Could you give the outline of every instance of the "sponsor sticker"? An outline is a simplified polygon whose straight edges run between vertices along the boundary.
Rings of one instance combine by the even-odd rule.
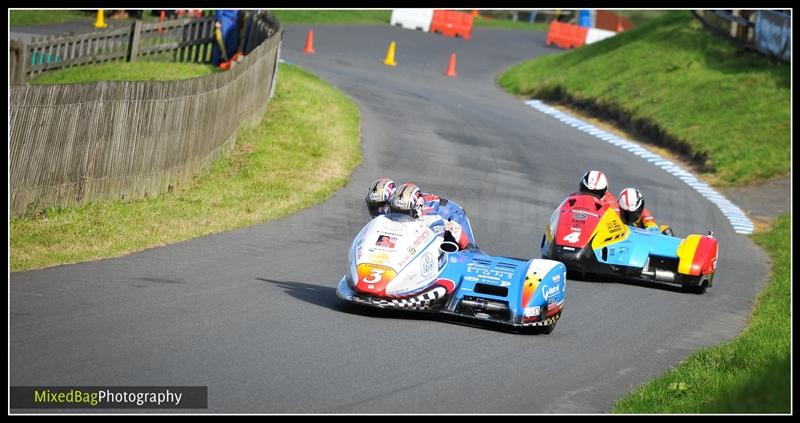
[[[394,248],[396,243],[397,239],[396,237],[392,237],[388,235],[379,235],[375,245],[380,247],[389,248]]]
[[[588,217],[586,213],[578,211],[576,211],[575,213],[574,211],[573,218],[576,220],[582,221],[587,219]]]
[[[553,286],[548,288],[547,286],[543,286],[542,288],[542,292],[543,298],[547,300],[551,297],[556,295],[560,292],[560,288],[557,284]]]
[[[526,317],[530,317],[539,316],[541,313],[541,308],[537,306],[535,307],[526,307],[524,310],[524,316]]]
[[[430,238],[430,232],[426,231],[425,231],[418,238],[417,237],[413,243],[413,247],[418,247],[429,240]]]
[[[436,261],[431,253],[427,253],[422,257],[421,264],[421,275],[426,278],[433,274],[436,266]]]
[[[374,252],[376,253],[372,253],[369,257],[370,262],[378,264],[384,264],[389,261],[389,255],[385,252]]]

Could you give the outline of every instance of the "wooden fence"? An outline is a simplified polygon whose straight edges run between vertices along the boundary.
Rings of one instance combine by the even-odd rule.
[[[63,207],[98,199],[135,199],[156,195],[188,181],[222,152],[231,149],[238,127],[257,123],[265,111],[274,80],[282,31],[276,20],[260,15],[253,23],[250,33],[252,51],[229,71],[186,80],[168,81],[105,81],[92,83],[57,85],[12,85],[10,96],[9,142],[12,215],[28,215],[46,207]],[[82,44],[73,37],[68,40],[48,40],[47,45],[34,43],[22,52],[45,51],[49,54],[62,54],[61,67],[107,60],[117,60],[118,49],[111,40],[104,53],[96,53],[92,42]],[[140,43],[139,55],[169,52],[174,60],[195,61],[211,53],[201,49],[205,25],[200,19],[194,29],[180,28],[181,38],[186,31],[195,32],[194,42],[179,41],[168,48],[161,43],[147,47]],[[32,66],[27,74],[36,73],[41,69]],[[18,59],[10,65],[22,69]],[[151,28],[141,24],[143,35]],[[44,70],[57,67],[44,63]],[[118,34],[107,34],[111,37],[124,37]]]
[[[144,56],[151,60],[155,57],[178,62],[208,63],[214,41],[214,17],[205,17],[197,19],[183,19],[158,23],[144,24],[140,21],[135,21],[130,27],[109,31],[102,31],[72,36],[53,36],[36,38],[27,43],[13,40],[10,51],[10,57],[15,66],[11,67],[11,80],[19,85],[32,77],[46,71],[67,67],[122,60],[131,61]]]

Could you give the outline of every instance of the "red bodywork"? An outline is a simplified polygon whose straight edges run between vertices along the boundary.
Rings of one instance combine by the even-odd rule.
[[[579,248],[585,247],[589,242],[596,226],[608,207],[603,201],[591,195],[585,194],[573,194],[566,199],[562,204],[559,210],[559,214],[553,242],[557,245]]]
[[[713,274],[716,269],[716,265],[718,254],[718,242],[714,237],[702,236],[695,251],[695,252],[692,262],[690,275],[706,275]]]

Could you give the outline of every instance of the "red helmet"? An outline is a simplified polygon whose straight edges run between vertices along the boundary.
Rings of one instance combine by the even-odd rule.
[[[642,194],[635,188],[624,188],[621,192],[618,198],[618,201],[620,209],[620,214],[623,220],[627,224],[633,224],[638,222],[642,215],[644,208],[644,199]]]

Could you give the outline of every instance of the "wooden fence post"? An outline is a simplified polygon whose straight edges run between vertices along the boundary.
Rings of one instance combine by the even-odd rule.
[[[131,62],[135,60],[138,54],[141,34],[142,22],[136,19],[132,25],[131,32],[129,40],[129,45],[127,57],[127,61]]]
[[[11,40],[11,49],[13,53],[12,60],[13,64],[12,73],[12,84],[25,84],[27,79],[26,73],[29,65],[28,64],[29,59],[28,54],[28,47],[25,42],[18,40]]]

